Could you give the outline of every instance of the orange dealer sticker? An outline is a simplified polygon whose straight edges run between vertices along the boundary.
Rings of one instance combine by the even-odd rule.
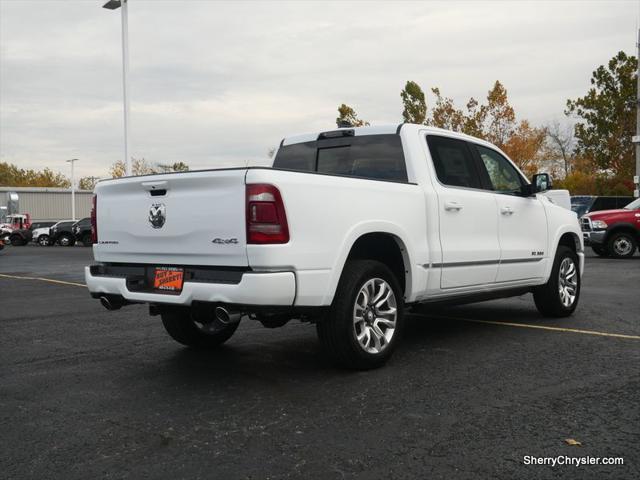
[[[172,291],[181,291],[183,286],[184,272],[182,268],[174,267],[158,267],[155,269],[154,282],[154,288],[159,290]]]

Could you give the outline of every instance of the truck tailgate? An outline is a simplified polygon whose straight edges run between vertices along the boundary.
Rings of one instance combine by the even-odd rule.
[[[234,266],[239,267],[247,266],[245,214],[245,179],[246,169],[229,169],[225,170],[200,171],[125,178],[101,182],[96,186],[98,242],[94,247],[95,260],[103,262],[142,263],[168,265]]]

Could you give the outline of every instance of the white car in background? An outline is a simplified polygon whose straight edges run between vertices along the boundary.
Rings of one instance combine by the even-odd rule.
[[[33,234],[32,241],[42,246],[47,246],[49,241],[49,233],[50,227],[43,227],[32,230]]]
[[[48,246],[50,237],[50,228],[60,222],[50,221],[48,222],[38,222],[37,228],[32,228],[32,237],[31,241],[41,246]]]

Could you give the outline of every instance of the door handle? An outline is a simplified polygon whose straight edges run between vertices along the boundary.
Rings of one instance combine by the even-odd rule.
[[[508,206],[501,208],[501,214],[506,215],[512,215],[514,212],[512,208]]]
[[[448,201],[450,202],[445,202],[444,206],[445,210],[450,211],[458,211],[462,209],[464,205],[462,205],[457,202],[453,201]]]

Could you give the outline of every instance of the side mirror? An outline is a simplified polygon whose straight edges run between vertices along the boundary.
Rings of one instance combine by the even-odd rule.
[[[532,178],[531,184],[527,186],[525,193],[529,195],[532,195],[536,193],[543,192],[549,190],[553,188],[552,183],[551,176],[547,173],[537,173]]]

